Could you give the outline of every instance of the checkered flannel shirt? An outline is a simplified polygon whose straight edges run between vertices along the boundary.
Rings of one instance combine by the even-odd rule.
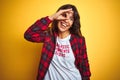
[[[45,17],[44,17],[38,20],[32,25],[28,28],[24,34],[24,38],[29,41],[34,42],[38,42],[38,43],[40,42],[45,43],[43,45],[41,58],[39,66],[37,80],[43,80],[48,69],[54,54],[56,39],[57,35],[54,31],[54,34],[51,34],[48,32],[45,31],[47,30],[49,25],[52,21],[47,17],[49,16]],[[83,37],[77,36],[73,34],[71,34],[70,42],[75,58],[75,64],[80,73],[82,77],[82,80],[90,80],[91,73],[90,70],[88,60],[86,49],[86,47],[85,38]]]

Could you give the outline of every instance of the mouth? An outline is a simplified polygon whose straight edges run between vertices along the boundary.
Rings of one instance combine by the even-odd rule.
[[[63,21],[61,21],[61,25],[65,27],[67,27],[69,25]]]

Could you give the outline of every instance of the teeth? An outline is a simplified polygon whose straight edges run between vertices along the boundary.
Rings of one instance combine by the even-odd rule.
[[[66,27],[68,25],[65,24],[61,24]]]
[[[66,27],[67,25],[63,22],[62,21],[62,25]]]

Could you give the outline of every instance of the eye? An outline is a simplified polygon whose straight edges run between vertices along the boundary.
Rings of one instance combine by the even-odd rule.
[[[69,18],[71,19],[69,20],[74,21],[74,18],[72,17]]]
[[[67,17],[66,13],[63,13],[62,15],[63,17]]]

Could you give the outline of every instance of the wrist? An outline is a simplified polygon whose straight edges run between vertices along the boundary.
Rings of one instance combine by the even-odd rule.
[[[52,16],[47,17],[52,21],[54,20],[54,17]]]

